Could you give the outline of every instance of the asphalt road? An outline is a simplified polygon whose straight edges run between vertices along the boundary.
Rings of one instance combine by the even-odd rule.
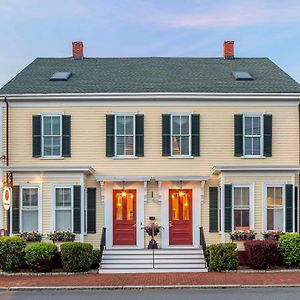
[[[242,299],[253,300],[295,300],[300,299],[300,288],[237,288],[232,289],[172,289],[142,290],[84,290],[80,291],[76,290],[52,291],[29,291],[7,292],[0,292],[0,299],[19,300],[69,300],[83,300],[87,299],[92,300],[96,299],[105,300],[170,300],[215,300],[219,299],[226,300],[238,300]]]

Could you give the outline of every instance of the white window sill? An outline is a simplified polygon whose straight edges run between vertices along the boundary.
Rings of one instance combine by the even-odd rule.
[[[258,155],[245,155],[247,156],[242,156],[239,158],[246,159],[266,159],[267,157],[266,156]]]
[[[64,160],[65,158],[64,157],[60,157],[54,156],[53,157],[49,156],[50,157],[41,157],[38,159],[43,160]]]
[[[116,159],[118,160],[119,159],[123,160],[121,159],[137,159],[140,157],[134,156],[115,156],[111,158]]]
[[[176,156],[170,156],[167,158],[172,159],[192,159],[195,157],[193,156],[183,156],[185,155],[179,156],[180,155]]]

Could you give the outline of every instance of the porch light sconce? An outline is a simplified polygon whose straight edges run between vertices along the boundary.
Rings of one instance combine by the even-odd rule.
[[[179,189],[182,190],[183,188],[183,184],[182,180],[180,180],[179,185]]]
[[[152,190],[151,195],[151,200],[153,203],[154,199],[154,192]]]

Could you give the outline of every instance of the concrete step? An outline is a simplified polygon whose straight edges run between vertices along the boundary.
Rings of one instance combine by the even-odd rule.
[[[105,257],[102,260],[102,265],[105,264],[131,264],[129,263],[136,264],[152,264],[154,260],[150,259],[123,259],[125,258],[119,259],[109,259]],[[196,264],[202,261],[201,259],[161,259],[155,258],[154,262],[155,262],[156,265],[167,263],[165,264],[172,264],[176,263],[179,264],[194,263]]]
[[[99,274],[113,274],[124,273],[122,274],[129,273],[165,273],[182,272],[189,273],[198,272],[196,273],[203,272],[208,272],[208,268],[198,269],[156,269],[150,268],[152,269],[147,268],[143,269],[120,269],[116,268],[114,269],[99,269]]]
[[[155,254],[155,260],[164,259],[204,259],[204,255],[202,254],[194,253],[196,254],[182,254],[184,255],[176,254]],[[115,260],[122,259],[134,259],[139,260],[148,259],[152,259],[152,254],[143,254],[137,255],[131,254],[133,255],[123,254],[113,254],[115,255],[109,254],[105,254],[103,257],[103,258],[108,260],[113,259],[117,259]]]
[[[106,254],[120,254],[139,255],[145,255],[152,254],[152,250],[146,249],[105,249],[104,252]],[[161,254],[171,254],[169,253],[181,255],[188,254],[203,254],[203,250],[201,249],[157,249],[153,251],[156,255]]]
[[[180,264],[168,263],[164,263],[162,264],[155,264],[154,267],[156,269],[201,269],[206,268],[206,267],[205,263],[184,263]],[[152,263],[146,263],[140,264],[134,263],[130,262],[132,263],[114,264],[109,264],[111,263],[105,264],[101,264],[101,269],[114,269],[112,268],[119,269],[152,269],[153,267]]]

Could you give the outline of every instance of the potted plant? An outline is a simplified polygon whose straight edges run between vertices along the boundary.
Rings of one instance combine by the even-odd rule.
[[[256,233],[252,230],[237,230],[231,233],[230,232],[230,237],[232,241],[238,241],[253,240],[255,239]]]
[[[18,235],[23,238],[28,242],[41,242],[42,238],[42,234],[35,231],[31,231],[33,232],[22,232]]]
[[[273,240],[278,241],[280,237],[281,236],[285,234],[282,230],[268,230],[270,231],[266,231],[262,233],[262,234],[264,238],[264,240]]]
[[[157,243],[154,239],[155,235],[156,237],[160,231],[160,226],[156,223],[151,223],[151,224],[144,227],[145,232],[150,236],[151,236],[151,240],[150,240],[148,245],[148,249],[156,249],[158,248]]]
[[[73,242],[75,239],[75,234],[69,231],[55,231],[48,234],[48,237],[53,243],[58,242]]]

